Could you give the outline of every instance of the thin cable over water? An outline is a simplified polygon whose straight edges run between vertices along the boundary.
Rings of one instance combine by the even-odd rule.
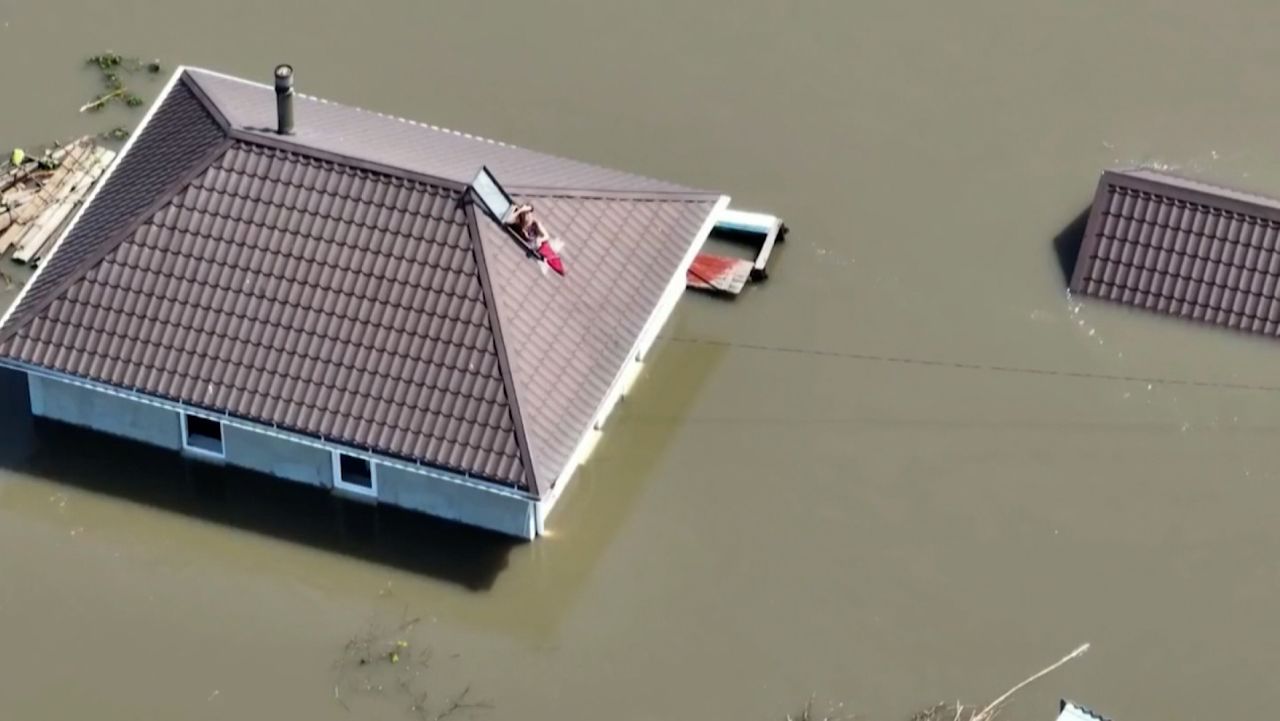
[[[1125,375],[1014,366],[872,354],[735,342],[722,340],[693,338],[678,336],[662,336],[673,342],[704,345],[807,356],[848,359],[861,361],[930,367],[941,367],[991,372],[1123,382],[1132,382],[1178,386],[1273,392],[1280,392],[1280,386],[1232,382]]]

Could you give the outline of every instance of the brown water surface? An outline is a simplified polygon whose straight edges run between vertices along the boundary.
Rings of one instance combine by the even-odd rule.
[[[1094,650],[1016,700],[1008,719],[1049,719],[1064,694],[1125,720],[1268,717],[1280,655],[1278,391],[1170,384],[1169,379],[1280,387],[1280,347],[1272,342],[1067,297],[1053,242],[1086,205],[1103,166],[1142,162],[1279,195],[1280,46],[1273,39],[1280,8],[1266,1],[1096,0],[599,2],[247,2],[0,0],[0,146],[40,142],[139,119],[121,109],[96,118],[74,112],[96,88],[81,56],[108,48],[265,79],[275,62],[293,62],[301,91],[728,193],[739,207],[777,212],[794,228],[769,281],[729,304],[691,296],[683,302],[640,381],[538,544],[513,546],[386,513],[376,518],[246,475],[224,479],[160,453],[30,421],[19,379],[0,381],[0,717],[18,719],[413,719],[397,690],[359,693],[342,677],[343,645],[370,625],[421,616],[411,643],[435,650],[427,683],[433,703],[469,684],[495,719],[776,719],[810,696],[844,701],[866,719],[896,720],[937,699],[984,700],[1085,640]]]

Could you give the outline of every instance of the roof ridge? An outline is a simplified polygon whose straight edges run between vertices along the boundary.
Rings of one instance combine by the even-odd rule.
[[[416,171],[403,167],[370,160],[345,153],[320,148],[297,141],[288,136],[272,135],[249,129],[237,128],[231,125],[222,111],[199,84],[188,68],[184,68],[181,81],[205,107],[228,135],[234,140],[267,148],[289,152],[327,162],[337,163],[364,170],[459,191],[465,190],[466,184],[440,176]],[[249,84],[255,84],[250,81],[223,76]]]
[[[1099,179],[1099,190],[1105,185],[1115,185],[1129,192],[1141,191],[1155,194],[1177,202],[1187,203],[1280,225],[1280,199],[1272,198],[1254,193],[1150,169],[1133,168],[1129,169],[1107,169]],[[1089,226],[1086,231],[1094,229]]]
[[[458,192],[464,192],[468,185],[453,180],[361,158],[343,153],[331,151],[293,141],[285,137],[271,136],[255,131],[230,128],[227,135],[233,140],[264,148],[292,153],[324,162],[332,163],[414,182],[418,182]]]
[[[407,125],[493,146],[532,153],[562,160],[570,160],[553,153],[437,125],[374,110],[359,106],[297,91],[296,97],[328,106],[341,108],[370,116],[394,121]],[[184,66],[183,70],[194,75],[195,82],[199,83],[198,75],[203,74],[219,79],[274,92],[274,87],[267,84],[195,66]],[[615,168],[595,162],[573,159],[573,163],[603,171],[621,174],[632,178],[649,182],[665,182],[651,176]],[[673,188],[683,187],[672,182],[673,190],[666,191],[673,194],[701,192],[708,196],[717,196],[720,194],[689,188],[680,191]],[[409,172],[416,172],[402,166],[394,166]],[[637,191],[645,193],[659,191]]]
[[[1208,190],[1229,194],[1230,198],[1242,202],[1248,202],[1274,210],[1280,210],[1280,198],[1263,194],[1259,192],[1217,182],[1206,180],[1178,172],[1173,172],[1153,166],[1136,165],[1107,169],[1106,174],[1121,175],[1132,178],[1141,178],[1180,190],[1208,195]]]
[[[584,188],[558,188],[523,185],[509,185],[507,190],[517,195],[532,197],[592,200],[621,200],[641,202],[676,202],[695,203],[718,199],[723,195],[717,192],[692,190],[686,191],[664,191],[660,190],[632,191],[607,190]]]
[[[508,404],[512,417],[517,444],[525,470],[526,485],[529,491],[539,498],[547,491],[533,464],[531,446],[518,399],[512,365],[504,339],[491,277],[484,253],[475,204],[468,193],[461,199],[467,219],[468,232],[471,237],[471,248],[477,264],[477,275],[485,300],[486,310]]]
[[[329,105],[335,105],[365,113],[436,131],[450,134],[469,139],[505,147],[527,149],[522,146],[440,126],[373,110],[364,107],[343,102],[339,102],[306,93],[297,93],[295,96]],[[223,73],[196,66],[184,66],[185,70],[203,73],[226,80],[233,81],[261,88],[275,90],[270,85]]]

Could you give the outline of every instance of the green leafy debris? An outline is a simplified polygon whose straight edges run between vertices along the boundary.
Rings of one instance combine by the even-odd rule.
[[[144,61],[135,57],[121,55],[112,51],[106,52],[86,58],[86,65],[98,68],[104,90],[80,108],[80,112],[99,112],[117,100],[129,108],[136,108],[145,104],[145,99],[128,88],[125,81],[126,76],[138,73],[155,75],[161,72],[162,66],[159,60]]]

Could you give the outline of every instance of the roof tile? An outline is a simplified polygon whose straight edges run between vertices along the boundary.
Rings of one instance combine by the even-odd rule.
[[[1280,256],[1271,252],[1280,226],[1280,201],[1145,169],[1107,171],[1100,180],[1070,287],[1076,292],[1244,330],[1275,334],[1277,329],[1269,323],[1275,302],[1276,277],[1280,272]]]

